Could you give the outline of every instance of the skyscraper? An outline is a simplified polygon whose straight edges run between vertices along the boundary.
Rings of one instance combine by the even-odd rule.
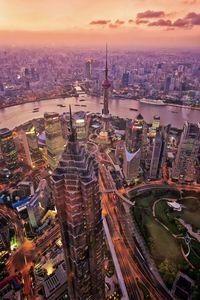
[[[124,72],[122,76],[122,86],[124,87],[128,87],[129,81],[129,72]]]
[[[25,158],[27,163],[30,167],[34,168],[42,163],[42,155],[39,149],[38,141],[36,133],[35,127],[29,124],[30,125],[25,126],[21,132],[22,140],[25,153]]]
[[[124,150],[123,166],[123,170],[126,178],[130,180],[136,179],[139,175],[139,168],[140,166],[141,154],[142,138],[143,128],[141,124],[136,120],[134,121],[129,123],[126,130],[126,138]]]
[[[194,124],[196,123],[192,123],[186,122],[184,124],[183,130],[178,148],[177,155],[174,163],[172,175],[174,179],[182,180],[191,182],[196,180],[196,164],[199,150],[200,146],[200,123]]]
[[[64,149],[64,141],[62,135],[61,123],[60,121],[59,114],[57,113],[51,112],[53,113],[45,113],[44,115],[45,127],[46,141],[47,149],[48,163],[50,167],[53,170],[55,168]]]
[[[142,137],[143,131],[142,124],[137,120],[135,120],[131,122],[128,122],[126,129],[126,138],[125,136],[127,150],[132,153],[137,151],[140,147],[141,149],[142,141]]]
[[[13,137],[12,131],[6,128],[2,128],[1,130],[0,128],[0,146],[3,157],[6,165],[8,169],[13,169],[17,167],[18,163],[17,153],[16,148]]]
[[[159,168],[161,165],[162,157],[162,147],[163,143],[159,128],[157,128],[156,131],[156,135],[154,141],[152,156],[151,160],[150,171],[149,177],[152,179],[157,179],[159,176]]]
[[[147,143],[148,145],[147,136],[148,128],[147,124],[144,120],[143,116],[140,114],[139,113],[135,120],[136,122],[142,126],[142,132],[141,149],[141,160],[144,161],[145,161],[145,160],[147,156]]]
[[[67,275],[68,292],[70,299],[76,300],[97,299],[105,299],[105,289],[103,269],[103,234],[100,197],[98,179],[98,166],[96,161],[94,155],[87,151],[83,145],[80,146],[76,138],[76,134],[72,124],[72,117],[70,112],[70,123],[71,131],[68,144],[63,153],[58,165],[53,174],[52,178],[53,192],[55,203],[57,208],[61,231],[66,265]]]
[[[107,45],[106,48],[106,60],[105,75],[105,79],[102,84],[102,85],[104,92],[104,104],[102,113],[103,127],[105,132],[107,132],[109,131],[110,119],[109,109],[108,105],[109,95],[109,89],[111,85],[108,79],[108,72],[107,55]]]
[[[160,116],[156,115],[153,117],[152,126],[150,131],[150,135],[154,137],[155,137],[156,133],[156,129],[159,128],[160,124]]]
[[[86,60],[85,65],[85,75],[86,79],[91,79],[92,69],[92,63],[91,59],[87,59],[89,60]]]

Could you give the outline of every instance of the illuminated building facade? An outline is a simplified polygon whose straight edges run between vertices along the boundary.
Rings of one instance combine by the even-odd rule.
[[[186,181],[191,182],[196,180],[197,174],[196,166],[200,145],[200,123],[194,124],[196,123],[193,123],[185,122],[181,136],[180,142],[178,148],[174,165],[172,175],[174,179]]]
[[[139,174],[140,161],[141,155],[141,150],[139,149],[136,151],[132,153],[130,153],[127,149],[125,145],[124,149],[123,162],[123,171],[126,179],[131,181],[137,178],[138,178]]]
[[[73,126],[76,128],[77,140],[82,141],[83,141],[87,138],[87,134],[86,117],[86,113],[84,111],[81,111],[73,113]]]
[[[160,164],[162,160],[162,149],[163,141],[160,132],[159,128],[157,128],[156,133],[156,135],[154,141],[152,156],[151,160],[150,171],[149,177],[152,179],[157,179],[159,176],[159,170]]]
[[[18,163],[17,153],[16,148],[13,137],[12,131],[6,128],[2,128],[1,130],[0,128],[0,146],[3,157],[7,168],[9,169],[13,169],[17,167]]]
[[[126,143],[126,147],[129,152],[132,153],[136,152],[139,148],[141,148],[142,143],[142,139],[143,129],[142,124],[136,120],[127,124],[126,133],[126,138],[125,136]]]
[[[42,179],[39,184],[37,189],[34,194],[31,198],[27,206],[27,210],[30,224],[32,228],[37,228],[39,224],[39,222],[43,216],[47,208],[49,201],[50,190],[48,186],[47,181],[44,179]]]
[[[153,136],[157,135],[156,134],[156,129],[160,127],[160,116],[156,115],[153,117],[152,126],[150,131],[150,135]]]
[[[127,127],[126,132],[125,145],[124,149],[123,164],[123,169],[126,179],[131,180],[136,179],[139,175],[140,162],[141,158],[141,153],[143,126],[136,120],[134,122],[130,122]]]
[[[139,113],[135,120],[136,122],[142,126],[142,132],[141,149],[141,160],[144,161],[146,160],[147,154],[147,144],[148,144],[147,140],[148,126],[146,122],[144,120],[143,116],[140,114]]]
[[[79,144],[76,138],[75,130],[72,125],[72,117],[70,117],[70,124],[71,132],[67,146],[64,151],[57,167],[54,171],[52,177],[53,196],[57,208],[60,225],[66,265],[68,292],[70,299],[82,300],[85,299],[105,299],[105,281],[103,269],[103,232],[101,210],[100,196],[98,178],[98,165],[93,154],[87,151],[84,146]]]
[[[28,126],[26,126],[21,132],[22,141],[24,149],[25,155],[25,159],[27,164],[32,168],[34,168],[42,164],[42,155],[39,148],[37,136],[36,131],[34,126],[30,125]]]
[[[47,156],[49,166],[52,170],[55,169],[55,168],[64,149],[64,142],[62,134],[61,124],[59,116],[59,115],[60,114],[52,112],[54,113],[44,113],[45,131],[46,136]]]

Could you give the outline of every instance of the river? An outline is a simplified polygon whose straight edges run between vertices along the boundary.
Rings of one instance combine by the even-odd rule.
[[[89,96],[86,95],[83,102],[78,101],[84,96],[80,96],[79,99],[75,99],[74,97],[62,99],[44,100],[44,101],[28,103],[23,104],[2,109],[0,109],[0,128],[5,127],[12,129],[17,126],[25,122],[34,118],[44,117],[43,116],[45,112],[57,112],[62,113],[67,111],[70,103],[72,107],[72,111],[81,111],[79,110],[94,112],[101,112],[102,108],[102,104],[103,99]],[[126,99],[121,100],[117,99],[111,99],[109,103],[109,109],[111,114],[115,116],[119,116],[125,118],[135,118],[139,112],[142,114],[146,122],[151,123],[152,119],[154,115],[159,115],[161,119],[161,124],[164,125],[170,124],[175,127],[182,128],[184,121],[195,122],[200,122],[200,110],[193,110],[189,108],[185,108],[170,106],[159,106],[140,103],[138,101]],[[35,107],[39,107],[39,111],[34,113],[32,111]],[[134,108],[139,110],[137,111],[130,111],[129,107],[130,108]],[[65,107],[60,107],[56,104],[62,104],[67,106]],[[86,107],[76,106],[77,105],[86,105]]]

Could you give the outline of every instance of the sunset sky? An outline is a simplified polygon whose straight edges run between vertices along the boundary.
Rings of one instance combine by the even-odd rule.
[[[70,46],[98,46],[106,43],[106,41],[114,46],[129,47],[168,47],[195,48],[200,47],[200,0],[56,0],[0,0],[0,43],[13,45],[20,44],[35,44],[60,45],[62,44]]]

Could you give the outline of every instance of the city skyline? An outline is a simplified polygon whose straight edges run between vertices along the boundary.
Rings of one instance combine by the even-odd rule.
[[[101,45],[107,41],[114,47],[133,48],[140,48],[144,47],[153,48],[199,48],[200,24],[199,0],[190,0],[166,1],[162,0],[152,1],[148,0],[122,1],[102,1],[99,3],[95,3],[90,0],[81,1],[79,0],[73,1],[73,5],[63,0],[59,1],[59,5],[52,0],[36,1],[22,1],[16,0],[12,1],[8,0],[2,0],[0,6],[1,11],[0,24],[1,44],[8,45],[43,45],[56,46],[65,45],[69,46],[96,47]]]

